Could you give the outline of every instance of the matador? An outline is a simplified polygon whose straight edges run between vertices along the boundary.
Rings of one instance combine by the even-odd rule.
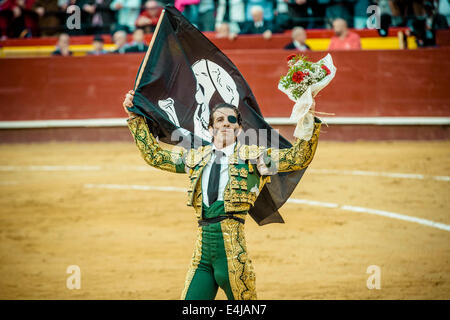
[[[253,300],[257,298],[255,283],[255,275],[251,259],[248,254],[244,232],[244,225],[247,215],[265,184],[270,182],[270,177],[273,173],[272,166],[276,167],[277,172],[285,172],[301,170],[307,167],[314,157],[320,131],[321,121],[315,117],[308,140],[298,138],[290,148],[278,149],[240,143],[237,137],[242,131],[241,118],[238,108],[228,103],[220,103],[213,108],[210,114],[209,131],[213,139],[211,144],[188,150],[176,151],[163,149],[151,132],[144,117],[133,113],[126,108],[132,108],[134,91],[130,91],[126,96],[123,106],[129,117],[128,126],[143,159],[152,167],[175,173],[187,173],[189,180],[189,187],[187,193],[187,205],[193,207],[198,224],[196,242],[181,295],[181,299],[192,300],[211,300],[215,298],[219,287],[223,289],[229,300]]]

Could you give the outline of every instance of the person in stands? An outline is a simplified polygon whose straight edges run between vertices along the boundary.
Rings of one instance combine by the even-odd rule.
[[[346,20],[342,19],[343,18],[338,18],[333,21],[333,27],[335,35],[331,39],[331,41],[328,50],[361,50],[361,45],[360,38],[358,34],[349,30],[347,24]]]
[[[303,27],[294,27],[292,31],[292,42],[291,42],[284,47],[284,49],[289,50],[294,50],[303,51],[310,50],[310,48],[305,42],[307,37],[306,32]]]

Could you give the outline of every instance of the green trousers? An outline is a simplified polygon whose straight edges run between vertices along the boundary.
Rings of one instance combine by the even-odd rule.
[[[238,300],[256,299],[255,278],[251,261],[248,257],[246,247],[244,235],[243,224],[233,219],[226,219],[222,221],[199,227],[197,239],[192,259],[181,298],[187,300],[211,300],[215,298],[219,287],[223,289],[226,295],[229,300]],[[212,207],[203,206],[203,218],[211,218],[223,215],[226,215],[224,208],[223,201],[217,201],[210,206]]]

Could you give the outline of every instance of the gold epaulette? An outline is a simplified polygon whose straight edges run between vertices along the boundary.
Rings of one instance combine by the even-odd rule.
[[[199,164],[210,152],[212,148],[211,144],[206,146],[203,146],[196,149],[191,149],[187,152],[185,160],[185,165],[190,168],[193,168]]]
[[[241,145],[238,152],[239,156],[240,159],[245,160],[253,160],[259,158],[264,152],[266,147],[254,145]]]

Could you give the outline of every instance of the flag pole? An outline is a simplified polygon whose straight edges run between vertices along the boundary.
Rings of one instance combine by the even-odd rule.
[[[140,70],[138,77],[136,81],[134,90],[136,91],[137,88],[139,84],[144,70],[146,65],[151,51],[157,35],[163,18],[165,13],[165,9],[163,9],[163,10],[158,21],[150,43]]]

